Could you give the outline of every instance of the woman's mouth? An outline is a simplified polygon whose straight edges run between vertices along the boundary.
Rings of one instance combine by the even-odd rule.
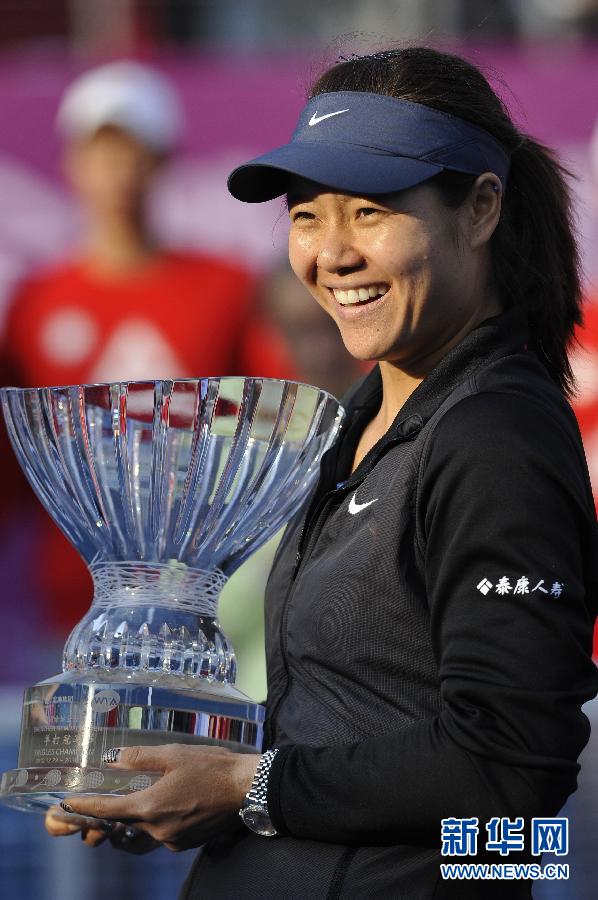
[[[330,289],[336,301],[343,307],[365,305],[376,301],[380,299],[389,291],[389,285],[382,283],[376,283],[347,289],[331,288]]]
[[[385,298],[389,295],[390,285],[386,283],[374,283],[348,288],[328,288],[335,301],[336,313],[339,322],[343,321],[348,323],[361,320],[376,314],[376,310],[386,302]]]

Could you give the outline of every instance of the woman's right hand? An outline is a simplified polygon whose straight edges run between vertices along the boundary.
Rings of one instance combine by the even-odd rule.
[[[114,848],[135,854],[144,854],[162,845],[145,832],[125,825],[119,822],[112,822],[81,816],[63,811],[59,805],[49,809],[45,818],[45,828],[51,836],[65,836],[80,833],[82,839],[88,846],[96,847],[108,839]]]

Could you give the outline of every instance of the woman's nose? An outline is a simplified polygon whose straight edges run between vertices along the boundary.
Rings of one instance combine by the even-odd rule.
[[[351,234],[344,229],[336,227],[330,227],[323,233],[321,243],[318,251],[317,262],[319,268],[330,273],[337,272],[342,269],[352,269],[361,266],[363,262],[363,256],[352,239]]]

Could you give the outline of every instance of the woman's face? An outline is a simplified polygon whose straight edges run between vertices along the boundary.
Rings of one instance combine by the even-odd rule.
[[[462,333],[501,310],[488,285],[489,256],[486,242],[476,239],[476,210],[467,202],[456,211],[445,206],[436,188],[426,183],[395,194],[368,198],[340,193],[298,178],[289,189],[288,202],[291,222],[289,244],[291,267],[317,301],[336,321],[347,349],[355,358],[387,361],[415,374],[425,374],[427,362]]]

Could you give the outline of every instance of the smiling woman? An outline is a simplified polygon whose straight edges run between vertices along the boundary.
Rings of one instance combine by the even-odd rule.
[[[498,222],[501,209],[498,177],[490,173],[478,177],[469,202],[455,212],[446,207],[438,191],[427,183],[373,199],[322,190],[318,184],[295,179],[289,181],[288,203],[291,221],[289,252],[292,268],[322,306],[335,320],[348,350],[354,357],[389,363],[386,395],[388,418],[383,424],[385,431],[400,406],[440,358],[478,323],[502,310],[495,288],[487,284],[490,261],[488,242]]]
[[[426,183],[395,193],[369,198],[324,191],[320,185],[298,178],[289,179],[287,199],[291,221],[289,255],[293,270],[337,324],[348,351],[356,358],[380,361],[384,387],[381,408],[364,431],[356,450],[354,468],[389,428],[399,409],[436,363],[478,324],[503,309],[495,287],[489,282],[490,258],[488,242],[498,223],[501,207],[499,178],[490,172],[477,179],[468,201],[455,212],[445,205],[438,190]]]
[[[124,819],[175,850],[207,841],[182,893],[187,900],[389,898],[412,900],[531,897],[531,868],[518,880],[444,880],[439,867],[444,855],[458,854],[470,862],[503,863],[504,840],[515,848],[508,862],[537,863],[539,854],[531,819],[555,816],[576,786],[579,754],[589,738],[589,724],[580,707],[598,691],[598,674],[590,656],[598,600],[598,541],[594,508],[578,427],[565,397],[574,388],[567,353],[581,311],[577,257],[564,174],[550,152],[519,133],[481,73],[463,59],[423,48],[384,52],[340,63],[318,80],[290,143],[233,171],[229,190],[242,201],[257,202],[287,193],[290,221],[290,260],[297,276],[336,323],[350,353],[378,364],[345,394],[346,426],[322,462],[319,482],[306,509],[298,510],[279,545],[266,590],[267,711],[265,754],[240,761],[233,753],[159,747],[144,764],[168,773],[158,784],[110,807],[91,800],[72,801],[76,812]],[[143,753],[128,750],[116,765],[141,767]]]

